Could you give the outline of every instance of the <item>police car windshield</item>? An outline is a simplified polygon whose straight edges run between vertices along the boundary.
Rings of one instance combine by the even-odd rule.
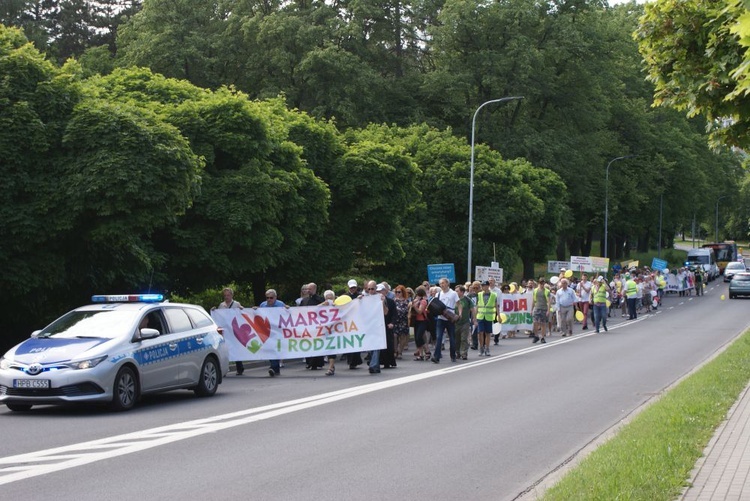
[[[689,263],[698,264],[709,264],[709,260],[708,255],[704,255],[702,256],[692,256],[688,257],[688,261]]]
[[[70,312],[57,320],[42,331],[38,337],[43,338],[51,337],[60,338],[93,337],[110,339],[124,335],[132,331],[135,321],[136,311],[119,311],[105,310],[103,311],[76,311]]]

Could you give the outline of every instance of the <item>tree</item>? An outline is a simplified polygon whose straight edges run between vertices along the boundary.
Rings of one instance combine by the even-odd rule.
[[[750,144],[748,129],[750,122],[750,103],[747,78],[750,67],[748,55],[750,20],[742,2],[733,0],[661,0],[647,4],[636,33],[640,51],[647,65],[649,80],[655,84],[654,105],[669,106],[684,112],[691,117],[702,115],[707,119],[712,140],[733,146],[746,147]]]

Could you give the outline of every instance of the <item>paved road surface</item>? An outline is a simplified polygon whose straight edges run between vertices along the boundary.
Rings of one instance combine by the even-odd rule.
[[[111,414],[95,408],[67,409],[39,407],[24,415],[0,409],[2,432],[0,455],[0,498],[5,499],[122,499],[126,497],[161,500],[240,496],[244,499],[352,499],[356,497],[391,499],[514,499],[658,393],[697,366],[748,326],[746,300],[718,300],[726,285],[713,281],[706,296],[692,299],[669,296],[660,312],[631,323],[613,318],[609,334],[581,333],[543,345],[533,345],[524,338],[503,341],[490,358],[476,358],[455,364],[402,361],[397,368],[372,377],[364,370],[348,371],[343,363],[333,378],[306,371],[299,362],[288,363],[280,378],[269,378],[262,367],[250,370],[242,377],[228,377],[212,399],[196,399],[187,391],[147,398],[142,405],[129,413]]]

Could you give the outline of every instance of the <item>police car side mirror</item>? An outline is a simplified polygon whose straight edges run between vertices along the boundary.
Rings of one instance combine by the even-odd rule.
[[[36,330],[32,332],[30,336],[32,338],[37,338],[42,331],[43,330]]]
[[[144,329],[140,329],[140,339],[143,340],[152,339],[156,338],[161,334],[158,330],[150,328],[142,328]]]

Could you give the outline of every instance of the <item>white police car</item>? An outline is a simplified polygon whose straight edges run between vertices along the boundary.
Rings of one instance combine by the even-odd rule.
[[[78,308],[64,315],[42,330],[33,332],[31,338],[17,345],[0,358],[0,401],[13,411],[27,411],[34,405],[85,402],[106,402],[115,410],[129,410],[143,394],[183,388],[191,389],[199,396],[212,396],[228,370],[229,364],[227,347],[219,328],[201,306],[164,302],[160,294],[141,295],[92,296],[94,304]]]

